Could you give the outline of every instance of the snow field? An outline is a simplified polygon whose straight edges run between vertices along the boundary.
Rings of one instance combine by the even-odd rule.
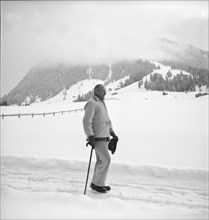
[[[112,161],[107,182],[113,188],[110,192],[102,195],[94,193],[88,187],[86,197],[83,193],[90,151],[89,147],[85,147],[85,137],[82,126],[83,112],[59,114],[55,116],[17,117],[5,117],[1,122],[1,165],[2,169],[1,188],[2,193],[1,202],[1,217],[10,219],[26,219],[30,218],[51,219],[75,218],[94,219],[104,218],[137,219],[208,219],[208,97],[195,98],[194,93],[170,93],[163,97],[161,92],[144,92],[137,89],[136,84],[131,87],[118,91],[118,95],[113,96],[116,100],[107,100],[106,105],[116,133],[119,137],[116,154],[112,155]],[[61,103],[48,104],[40,103],[25,107],[1,107],[1,113],[22,113],[55,111],[82,108],[85,103],[72,103],[65,101]],[[89,180],[90,184],[96,156],[93,156]]]
[[[195,99],[193,94],[172,94],[165,97],[160,93],[151,93],[135,92],[135,97],[131,91],[115,96],[120,100],[107,100],[106,103],[115,130],[120,139],[118,145],[117,151],[113,158],[114,161],[131,162],[142,164],[150,164],[174,167],[195,167],[207,169],[208,165],[208,96]],[[85,147],[85,138],[82,125],[83,112],[67,113],[51,116],[38,116],[34,117],[26,116],[19,119],[18,117],[8,117],[2,120],[2,154],[32,155],[37,156],[70,158],[75,159],[86,160],[89,149]],[[85,103],[70,103],[64,102],[62,105],[55,104],[37,105],[25,107],[14,107],[14,112],[42,112],[72,109],[83,108]],[[12,112],[12,107],[2,108],[2,113]]]

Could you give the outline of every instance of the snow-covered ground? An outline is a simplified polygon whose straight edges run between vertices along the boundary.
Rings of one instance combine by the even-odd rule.
[[[106,104],[116,132],[119,137],[117,151],[112,157],[112,161],[108,177],[107,184],[111,185],[112,190],[106,194],[98,194],[93,192],[88,188],[85,197],[83,193],[89,157],[90,149],[85,147],[85,137],[82,126],[83,111],[53,115],[41,116],[5,117],[1,122],[1,218],[26,219],[36,218],[45,219],[69,219],[74,218],[95,219],[125,219],[207,219],[209,211],[208,196],[208,96],[195,98],[195,93],[169,93],[164,97],[161,92],[148,92],[138,89],[136,83],[115,92],[119,93],[106,100]],[[72,103],[67,100],[49,104],[45,103],[40,103],[24,107],[1,107],[1,114],[49,112],[83,108],[85,103]],[[91,179],[95,160],[94,155],[91,168],[89,183]]]

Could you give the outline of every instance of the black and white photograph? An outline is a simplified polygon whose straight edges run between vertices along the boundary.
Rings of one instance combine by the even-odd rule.
[[[209,32],[209,0],[180,1],[162,0],[108,1],[96,0],[79,1],[74,0],[58,1],[31,0],[33,1],[0,1],[1,11],[1,83],[0,87],[1,187],[1,207],[0,216],[1,220],[14,219],[151,219],[199,220],[209,219],[209,136],[209,50],[208,46]]]

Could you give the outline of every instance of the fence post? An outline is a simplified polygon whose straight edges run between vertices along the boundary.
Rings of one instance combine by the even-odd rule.
[[[18,115],[18,118],[20,118],[20,112]]]

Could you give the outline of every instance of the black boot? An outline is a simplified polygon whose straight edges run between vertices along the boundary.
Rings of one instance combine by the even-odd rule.
[[[101,187],[96,185],[92,183],[91,182],[90,188],[91,186],[91,189],[101,193],[106,193],[107,191],[108,190],[104,188],[106,187]]]
[[[105,186],[102,188],[104,188],[108,191],[112,190],[111,189],[111,187],[109,186]]]

